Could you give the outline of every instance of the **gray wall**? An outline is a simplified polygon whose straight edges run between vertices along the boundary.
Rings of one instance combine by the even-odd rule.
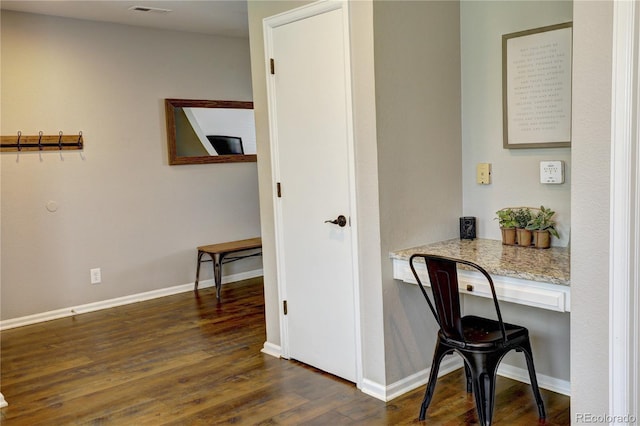
[[[430,364],[435,338],[435,329],[426,331],[425,325],[434,324],[418,288],[393,279],[389,252],[418,245],[456,237],[458,233],[458,218],[462,212],[460,60],[460,8],[458,2],[442,1],[415,2],[399,1],[375,1],[373,5],[376,109],[380,210],[381,255],[385,337],[386,385],[391,384],[425,368]]]
[[[504,207],[514,206],[551,207],[555,212],[561,239],[551,241],[555,245],[567,246],[569,240],[571,225],[571,212],[570,199],[572,179],[571,148],[537,149],[503,149],[502,112],[502,35],[523,30],[572,21],[572,1],[462,1],[461,7],[462,83],[462,138],[463,212],[465,216],[477,216],[478,236],[482,238],[501,239],[494,212]],[[565,164],[565,183],[561,185],[545,185],[539,183],[539,162],[544,160],[563,160]],[[475,180],[476,166],[480,162],[492,163],[492,183],[488,185],[477,184]]]
[[[571,272],[572,276],[571,352],[572,418],[576,419],[575,413],[608,413],[609,313],[609,223],[611,127],[612,45],[613,2],[579,2],[574,3],[573,141],[572,151],[573,179],[571,200],[573,216]]]
[[[482,238],[500,239],[499,229],[494,217],[498,209],[510,206],[538,206],[542,204],[555,210],[561,239],[553,244],[567,245],[570,236],[571,188],[571,148],[505,150],[502,143],[502,34],[572,21],[572,1],[462,1],[461,6],[462,130],[463,215],[476,216],[478,221],[478,236]],[[566,338],[569,334],[570,314],[551,312],[501,302],[505,320],[526,326],[530,332],[537,372],[566,381],[570,380],[570,345]],[[564,160],[566,167],[564,185],[543,185],[539,183],[539,162],[548,159]],[[492,184],[480,185],[475,182],[476,165],[479,161],[492,163]],[[479,309],[480,314],[489,315],[495,310],[484,301],[474,297],[466,297],[465,309]],[[522,354],[511,353],[502,362],[526,369]]]
[[[356,144],[356,177],[359,236],[359,268],[361,292],[360,306],[361,310],[362,331],[363,377],[377,384],[386,383],[386,363],[385,350],[387,339],[385,335],[382,281],[383,267],[388,261],[381,245],[381,216],[379,186],[379,161],[376,107],[376,83],[375,76],[373,3],[368,1],[350,3],[352,56],[353,94],[354,129]]]
[[[1,31],[2,55],[2,135],[11,135],[20,130],[25,134],[49,134],[83,132],[86,146],[83,152],[2,153],[2,319],[8,319],[188,283],[195,279],[196,246],[260,235],[257,174],[256,163],[168,166],[163,98],[252,100],[251,75],[248,40],[150,29],[3,11]],[[225,274],[261,269],[260,258],[230,264]],[[102,267],[102,285],[90,285],[89,268]],[[56,213],[49,213],[44,206],[51,199],[60,205]],[[203,278],[212,277],[208,267]]]

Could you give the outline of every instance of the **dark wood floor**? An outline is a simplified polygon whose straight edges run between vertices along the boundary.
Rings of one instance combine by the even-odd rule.
[[[386,403],[360,393],[354,385],[294,361],[279,359],[260,353],[265,337],[262,281],[258,279],[226,285],[223,289],[224,304],[217,304],[213,288],[172,296],[1,332],[1,390],[10,405],[0,411],[0,424],[10,425],[208,425],[224,423],[274,425],[337,425],[341,424],[394,425],[418,423],[417,416],[423,392],[421,388]],[[459,370],[440,379],[425,424],[442,425],[477,424],[473,398],[465,392],[463,373]],[[496,425],[538,425],[536,408],[528,385],[499,377],[494,421]],[[570,425],[569,397],[544,391],[549,425]]]

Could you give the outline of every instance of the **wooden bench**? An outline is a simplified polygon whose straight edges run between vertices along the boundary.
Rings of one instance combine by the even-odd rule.
[[[216,244],[201,246],[197,248],[198,252],[197,270],[194,290],[198,289],[200,266],[203,261],[202,258],[205,253],[211,257],[211,260],[204,260],[213,262],[213,270],[216,289],[216,298],[220,300],[222,275],[221,274],[222,264],[252,256],[261,255],[261,253],[256,253],[230,258],[225,262],[222,261],[228,254],[241,252],[254,249],[260,249],[262,245],[261,237]]]

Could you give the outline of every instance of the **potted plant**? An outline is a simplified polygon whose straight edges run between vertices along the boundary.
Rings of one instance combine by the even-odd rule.
[[[506,208],[497,211],[496,213],[497,217],[495,219],[499,220],[499,225],[501,230],[502,238],[502,244],[507,245],[516,245],[516,229],[517,223],[514,216],[514,211],[510,208]]]
[[[514,218],[516,222],[517,234],[516,240],[518,245],[526,247],[530,246],[532,242],[532,231],[525,228],[533,218],[532,213],[530,209],[526,207],[522,207],[514,212]]]
[[[552,218],[555,214],[555,212],[542,206],[541,206],[539,211],[532,219],[526,227],[526,228],[534,232],[534,246],[537,248],[550,248],[550,236],[552,235],[559,239],[559,234],[555,228],[556,222]]]

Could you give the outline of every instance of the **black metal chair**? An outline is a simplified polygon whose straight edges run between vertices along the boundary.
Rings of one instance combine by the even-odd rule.
[[[537,405],[540,419],[546,418],[544,406],[537,382],[528,331],[525,327],[509,324],[503,322],[492,278],[482,267],[469,261],[425,254],[413,254],[410,259],[410,267],[427,302],[440,328],[437,339],[429,379],[419,415],[419,420],[424,420],[435,389],[439,366],[444,356],[456,352],[463,358],[467,383],[467,392],[473,391],[479,422],[483,425],[491,425],[494,405],[496,375],[499,363],[506,353],[514,349],[525,354],[532,388]],[[460,297],[457,270],[457,264],[464,264],[481,272],[489,281],[498,321],[476,316],[461,316]],[[430,299],[415,268],[415,263],[419,258],[426,263],[434,301]]]

